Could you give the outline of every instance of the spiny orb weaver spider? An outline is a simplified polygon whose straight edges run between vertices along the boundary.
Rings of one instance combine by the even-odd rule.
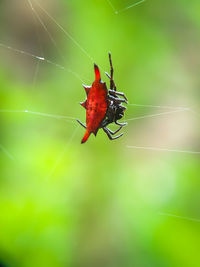
[[[126,109],[121,103],[129,103],[126,97],[123,92],[118,92],[115,83],[113,79],[113,71],[114,73],[111,56],[111,53],[109,53],[110,71],[110,75],[106,72],[105,72],[107,76],[110,80],[110,89],[108,90],[105,82],[102,82],[98,66],[94,63],[95,76],[95,80],[91,86],[83,85],[87,95],[87,99],[83,102],[79,103],[86,109],[86,126],[79,120],[77,118],[77,122],[86,129],[86,131],[81,143],[85,143],[89,137],[92,132],[95,136],[101,127],[107,135],[110,140],[116,139],[122,136],[124,134],[122,133],[116,136],[112,136],[119,132],[123,126],[127,125],[127,123],[119,123],[118,120],[122,118]],[[116,131],[112,131],[106,126],[113,122],[120,126]],[[123,99],[119,97],[120,95]]]

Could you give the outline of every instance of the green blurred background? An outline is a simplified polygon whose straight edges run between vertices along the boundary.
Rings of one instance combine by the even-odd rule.
[[[122,1],[114,0],[56,1],[50,0],[29,2],[25,0],[1,0],[0,5],[0,110],[0,266],[28,267],[87,266],[126,267],[139,266],[143,267],[200,266],[200,167],[198,154],[180,153],[128,148],[128,146],[139,146],[198,151],[200,150],[199,134],[200,40],[200,0],[170,0],[166,1],[148,0],[137,6],[123,10],[136,2],[128,0]],[[85,111],[78,103],[86,98],[81,83],[90,84],[94,81],[93,60],[101,67],[102,79],[108,83],[104,70],[109,71],[108,50],[112,53],[115,80],[118,90],[126,93],[130,104],[135,104],[190,107],[195,112],[187,111],[177,112],[130,121],[124,132],[123,138],[111,142],[101,129],[96,138],[92,135],[85,145],[80,144],[85,129],[78,126],[75,120],[58,119],[52,116],[46,117],[39,113],[69,116],[85,120]],[[172,111],[168,109],[129,105],[124,119],[129,119]],[[7,46],[42,57],[65,67],[64,69],[13,50]],[[46,11],[66,30],[66,34],[47,16]],[[117,15],[113,10],[122,10]],[[26,110],[37,113],[22,112]]]

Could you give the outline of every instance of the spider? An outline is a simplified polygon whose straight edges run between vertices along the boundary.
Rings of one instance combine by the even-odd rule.
[[[95,76],[95,80],[91,86],[83,85],[87,95],[87,99],[83,102],[79,103],[86,109],[86,126],[77,118],[77,122],[86,129],[86,131],[81,143],[85,143],[89,137],[92,132],[95,136],[101,127],[107,135],[110,140],[115,140],[123,135],[123,133],[116,136],[112,136],[121,130],[123,126],[127,125],[127,123],[121,123],[117,121],[122,118],[126,109],[121,103],[128,103],[127,99],[123,92],[118,92],[115,83],[113,79],[113,73],[114,73],[111,56],[111,53],[109,53],[110,70],[110,74],[105,72],[110,81],[110,89],[108,90],[105,82],[102,82],[98,66],[94,63]],[[120,127],[115,131],[111,131],[107,126],[113,122]]]

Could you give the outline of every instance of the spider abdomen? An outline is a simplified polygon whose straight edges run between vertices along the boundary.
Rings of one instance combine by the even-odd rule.
[[[87,94],[87,99],[84,103],[80,104],[83,105],[86,109],[86,132],[82,140],[82,143],[86,142],[90,134],[92,133],[96,135],[99,128],[100,128],[101,124],[101,123],[105,117],[107,109],[108,104],[107,103],[107,97],[108,91],[106,85],[106,84],[101,81],[100,73],[98,68],[96,64],[95,67],[95,80],[92,85],[91,87],[87,86],[84,86],[85,89]]]
[[[105,83],[95,81],[92,86],[88,95],[86,109],[86,121],[87,129],[92,133],[96,134],[100,125],[106,114],[107,106],[107,89]]]
[[[124,93],[117,91],[115,83],[113,79],[113,69],[111,55],[109,52],[109,58],[111,69],[110,76],[106,71],[106,74],[110,80],[110,86],[108,91],[107,88],[106,83],[102,83],[100,73],[98,66],[94,63],[95,76],[95,80],[91,86],[82,85],[84,86],[87,96],[86,102],[79,103],[86,109],[86,126],[77,118],[77,122],[86,129],[86,131],[81,143],[85,143],[89,137],[92,132],[96,136],[97,132],[101,127],[111,141],[117,139],[123,135],[123,133],[116,136],[112,136],[119,132],[123,126],[127,125],[127,122],[120,123],[117,121],[124,116],[124,111],[127,109],[121,104],[125,103],[129,103]],[[106,126],[113,122],[120,127],[117,130],[113,131]]]

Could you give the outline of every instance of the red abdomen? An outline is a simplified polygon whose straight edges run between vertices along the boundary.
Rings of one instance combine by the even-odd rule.
[[[96,135],[97,132],[103,119],[105,118],[107,107],[107,91],[106,84],[100,81],[95,81],[92,86],[88,95],[86,107],[86,122],[87,128],[90,133],[94,133]]]
[[[107,90],[106,83],[103,83],[101,80],[99,69],[96,65],[94,65],[95,71],[95,80],[93,83],[91,87],[87,86],[84,86],[85,89],[87,94],[87,100],[81,104],[86,108],[86,131],[84,136],[82,140],[82,143],[86,142],[91,133],[96,134],[101,125],[101,123],[105,117],[108,105],[107,100],[108,91]]]

